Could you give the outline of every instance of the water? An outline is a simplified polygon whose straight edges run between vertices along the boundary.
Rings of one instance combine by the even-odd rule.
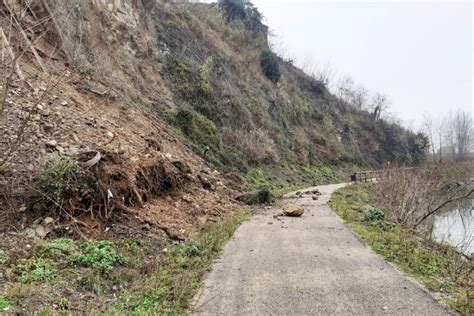
[[[467,200],[452,206],[446,210],[438,214],[434,217],[432,235],[434,240],[452,245],[465,254],[468,255],[474,254],[474,199],[467,199]]]

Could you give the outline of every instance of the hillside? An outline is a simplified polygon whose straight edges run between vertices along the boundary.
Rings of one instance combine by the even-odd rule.
[[[215,4],[179,3],[164,1],[84,1],[75,3],[59,1],[34,1],[28,8],[13,0],[8,0],[0,7],[5,17],[16,17],[2,20],[2,24],[19,64],[22,74],[7,59],[2,65],[7,83],[1,123],[1,158],[3,213],[13,215],[2,218],[4,224],[14,219],[27,226],[37,218],[63,210],[74,218],[83,216],[93,223],[80,219],[81,225],[92,231],[104,228],[111,217],[123,215],[116,208],[142,214],[144,209],[152,213],[144,220],[157,224],[157,229],[173,230],[171,237],[185,238],[194,232],[197,217],[207,216],[206,203],[222,211],[210,212],[219,217],[228,212],[229,207],[219,206],[224,195],[229,204],[244,188],[284,187],[289,185],[335,181],[344,169],[379,167],[384,162],[407,164],[418,163],[424,159],[425,138],[387,122],[366,111],[358,111],[337,98],[320,82],[271,52],[268,45],[268,28],[262,24],[259,12],[250,5],[234,12]],[[86,189],[70,184],[71,161],[82,155],[92,156],[101,153],[100,163],[75,177],[86,183]],[[183,197],[194,211],[186,213],[179,202]],[[269,65],[279,71],[265,74],[263,55]],[[18,209],[32,211],[36,218],[25,216]],[[176,209],[173,214],[162,215],[166,208]]]
[[[110,10],[105,10],[107,1],[94,1],[95,7],[86,2],[76,5],[77,15],[58,15],[64,38],[72,40],[80,38],[83,45],[78,48],[75,42],[65,42],[64,49],[72,64],[83,73],[113,89],[116,95],[127,103],[146,108],[158,117],[164,118],[184,136],[184,142],[196,153],[218,168],[244,172],[262,166],[285,170],[288,176],[305,166],[329,165],[334,166],[354,165],[375,166],[388,161],[395,163],[417,163],[423,159],[423,139],[397,125],[374,119],[373,114],[354,110],[332,95],[322,83],[306,75],[289,62],[279,59],[282,75],[278,83],[269,80],[262,71],[260,64],[261,52],[268,49],[267,27],[261,24],[259,17],[249,21],[252,11],[230,18],[224,14],[217,4],[163,3],[145,2],[129,7],[116,6]],[[61,8],[66,12],[75,11],[71,8]]]
[[[334,182],[355,168],[376,168],[384,163],[417,164],[425,159],[426,141],[424,137],[381,119],[374,113],[356,110],[332,94],[325,85],[270,51],[267,27],[262,24],[260,15],[252,6],[223,9],[216,4],[208,4],[145,0],[125,1],[90,0],[84,1],[34,0],[26,4],[19,0],[0,0],[1,77],[0,144],[0,282],[0,311],[4,295],[24,312],[36,311],[38,306],[50,306],[65,294],[79,311],[84,311],[83,298],[91,294],[101,312],[117,302],[115,281],[137,287],[135,275],[113,275],[93,269],[91,262],[78,260],[76,251],[110,251],[110,240],[118,252],[133,253],[136,240],[150,248],[140,250],[129,269],[142,276],[174,245],[198,238],[210,230],[218,245],[212,244],[212,255],[216,254],[237,224],[226,224],[248,207],[236,199],[245,191],[265,188],[278,189],[296,185]],[[52,264],[57,272],[80,266],[84,275],[66,274],[65,280],[76,283],[72,294],[60,284],[40,283],[53,294],[46,298],[33,287],[38,282],[61,277],[54,274],[36,280],[33,271],[47,270],[59,250],[62,262]],[[120,273],[122,257],[111,260],[109,252],[105,260]],[[224,223],[224,229],[212,230],[216,223]],[[50,241],[45,246],[42,239],[68,237]],[[199,278],[206,268],[200,265],[200,272],[192,278]],[[84,281],[90,270],[97,274]],[[197,251],[191,243],[189,252]]]

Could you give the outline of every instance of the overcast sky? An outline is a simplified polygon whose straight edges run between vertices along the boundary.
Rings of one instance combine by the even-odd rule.
[[[336,76],[351,75],[357,83],[364,85],[369,91],[388,94],[392,102],[391,111],[405,122],[407,126],[418,128],[424,113],[428,112],[434,115],[442,115],[459,108],[473,112],[473,5],[471,1],[452,2],[376,2],[304,1],[252,0],[265,17],[265,21],[276,35],[277,49],[282,49],[300,65],[309,56],[321,65],[329,64],[336,72]]]

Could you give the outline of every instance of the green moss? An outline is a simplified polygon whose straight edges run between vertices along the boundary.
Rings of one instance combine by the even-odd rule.
[[[428,288],[433,291],[443,291],[447,302],[450,306],[462,315],[469,315],[468,311],[472,309],[472,302],[466,299],[472,286],[472,266],[453,248],[446,245],[437,244],[418,232],[386,221],[383,210],[370,205],[371,201],[370,197],[372,188],[370,184],[354,185],[342,189],[332,194],[331,205],[338,215],[342,217],[359,236],[363,239],[379,254],[389,261],[396,264],[407,273],[417,278]]]

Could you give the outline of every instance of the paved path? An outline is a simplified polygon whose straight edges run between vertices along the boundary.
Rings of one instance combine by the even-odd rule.
[[[304,206],[306,211],[301,218],[293,218],[281,217],[279,222],[271,216],[279,210],[267,210],[265,214],[256,216],[238,229],[233,239],[226,247],[221,257],[205,280],[205,286],[196,299],[193,308],[194,314],[203,315],[381,315],[449,315],[448,310],[438,303],[427,293],[363,244],[353,234],[330,209],[327,203],[331,193],[342,185],[331,185],[318,187],[323,194],[316,202],[309,195],[298,199],[287,199],[285,203],[294,203]]]

